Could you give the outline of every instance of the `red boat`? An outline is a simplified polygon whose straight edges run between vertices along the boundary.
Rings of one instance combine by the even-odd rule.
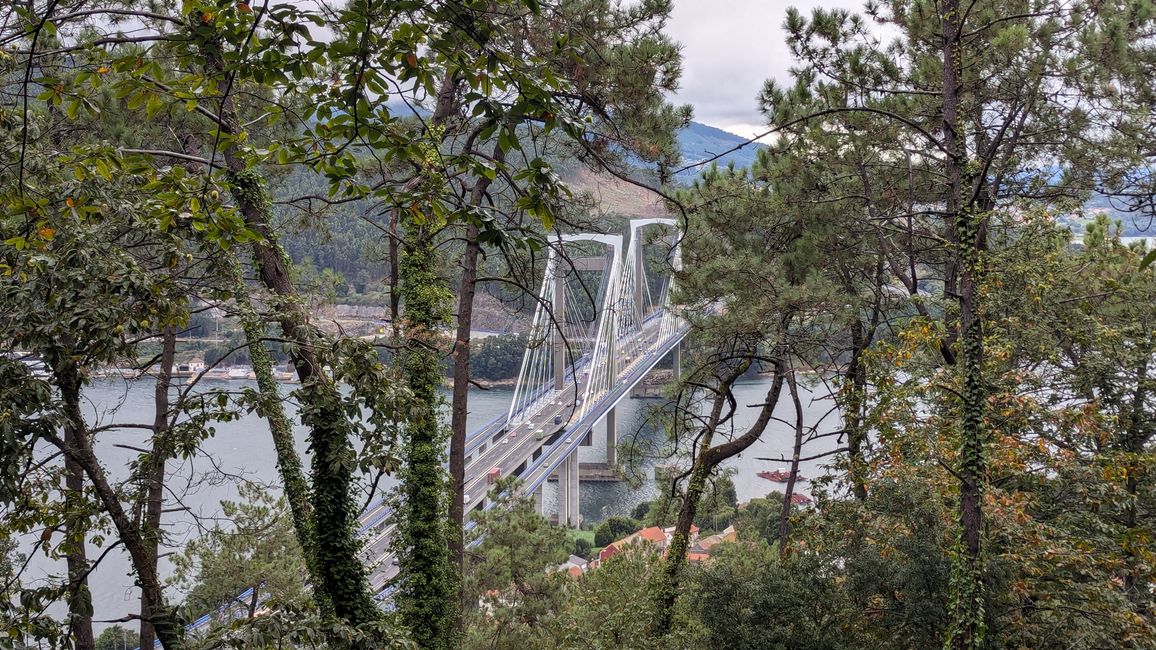
[[[796,493],[791,495],[791,503],[794,505],[808,505],[813,503],[812,499],[805,495]]]
[[[776,470],[771,472],[763,471],[756,474],[761,478],[775,482],[784,483],[788,482],[790,476],[789,472],[781,470]],[[797,474],[797,481],[803,481],[807,480],[803,476]]]

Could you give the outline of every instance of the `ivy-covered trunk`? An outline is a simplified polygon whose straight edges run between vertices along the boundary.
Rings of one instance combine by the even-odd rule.
[[[314,563],[320,573],[315,588],[320,587],[337,618],[355,626],[373,621],[381,617],[369,589],[365,569],[359,556],[360,545],[356,535],[357,505],[353,495],[355,453],[350,440],[350,430],[337,388],[323,372],[315,350],[318,340],[308,322],[308,316],[289,279],[289,264],[270,227],[269,201],[258,176],[250,170],[245,170],[239,156],[226,149],[229,188],[244,215],[247,226],[263,238],[253,243],[252,251],[259,278],[278,300],[273,308],[285,338],[292,343],[291,359],[302,386],[299,392],[301,420],[310,429],[312,494]],[[223,119],[236,120],[232,111],[223,111]],[[291,463],[279,462],[283,470]],[[283,443],[282,454],[289,455]]]
[[[430,649],[452,648],[456,646],[457,576],[450,558],[450,540],[447,525],[448,487],[443,463],[447,439],[446,431],[439,418],[444,357],[440,329],[447,321],[451,296],[439,274],[434,236],[424,218],[407,211],[402,218],[404,237],[399,265],[399,287],[403,308],[401,331],[405,341],[400,352],[401,366],[409,386],[413,403],[405,428],[405,462],[401,477],[404,501],[398,523],[397,548],[402,574],[399,608],[405,623],[419,647]]]
[[[962,381],[960,406],[959,455],[957,474],[960,493],[958,507],[958,538],[952,554],[950,625],[944,647],[958,650],[980,650],[984,643],[986,598],[981,554],[982,498],[985,479],[985,416],[987,393],[983,375],[983,333],[978,289],[982,270],[980,256],[982,211],[976,209],[974,199],[965,197],[965,176],[981,184],[985,181],[965,172],[968,158],[962,107],[962,32],[963,20],[958,0],[947,0],[940,6],[943,41],[943,141],[946,154],[946,171],[948,186],[946,204],[957,249],[947,276],[959,278],[953,294],[958,297],[959,309],[958,336],[960,353],[957,359]]]
[[[382,616],[375,604],[359,554],[360,545],[355,533],[358,508],[352,492],[355,463],[350,427],[336,386],[324,373],[316,351],[319,339],[309,323],[309,317],[289,277],[290,264],[274,233],[270,202],[260,176],[248,166],[238,145],[223,146],[227,186],[248,228],[260,237],[250,247],[259,280],[275,298],[272,309],[291,350],[291,360],[302,385],[299,392],[301,420],[310,430],[314,556],[319,575],[313,589],[321,589],[335,616],[354,627],[377,620]],[[224,90],[216,125],[226,136],[239,137],[244,133],[230,90],[231,82],[222,56],[219,37],[198,35],[205,72]],[[202,13],[192,17],[194,24],[209,24]]]
[[[278,385],[273,372],[273,358],[265,342],[265,324],[251,305],[239,269],[232,263],[230,271],[235,285],[236,304],[258,388],[259,399],[257,412],[269,425],[276,456],[276,462],[293,523],[295,536],[302,550],[310,581],[314,584],[321,584],[321,570],[313,532],[313,509],[310,500],[309,487],[295,443],[291,422],[285,411]],[[326,617],[334,613],[327,591],[313,588],[312,594],[319,611]]]

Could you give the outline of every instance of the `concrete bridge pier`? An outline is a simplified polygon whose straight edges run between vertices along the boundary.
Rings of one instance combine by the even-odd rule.
[[[544,514],[544,490],[545,484],[538,487],[533,493],[535,508],[536,513],[540,515]]]
[[[607,413],[605,418],[606,434],[606,461],[607,465],[613,467],[616,463],[616,447],[617,443],[616,420],[615,408],[613,406]]]
[[[580,497],[579,486],[579,462],[577,450],[563,462],[558,471],[559,483],[559,508],[558,519],[560,524],[575,527],[580,526],[579,501]]]
[[[682,342],[680,342],[675,344],[672,352],[672,360],[673,380],[677,382],[681,379],[682,369]]]

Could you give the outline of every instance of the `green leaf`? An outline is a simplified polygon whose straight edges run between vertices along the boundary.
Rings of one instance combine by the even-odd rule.
[[[146,106],[146,117],[151,118],[157,114],[163,107],[163,103],[158,95],[151,95],[148,100]]]
[[[21,236],[14,236],[4,241],[5,244],[11,246],[15,247],[18,251],[22,250],[27,246],[27,241],[25,237]]]

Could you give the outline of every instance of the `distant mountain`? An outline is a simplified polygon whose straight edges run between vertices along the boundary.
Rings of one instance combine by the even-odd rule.
[[[746,139],[735,134],[697,122],[692,122],[677,134],[682,159],[678,167],[691,167],[675,175],[674,183],[688,185],[713,163],[723,167],[733,163],[738,168],[747,168],[755,161],[758,149],[766,147],[761,144],[746,144]],[[651,217],[668,215],[665,206],[657,195],[605,173],[596,173],[581,167],[566,170],[562,175],[567,184],[575,191],[591,193],[601,209],[612,214],[635,217]],[[648,184],[654,184],[653,166],[635,176]],[[729,152],[715,160],[696,167],[690,166],[713,158],[724,152]],[[638,160],[632,159],[632,164],[642,167]],[[736,151],[730,151],[741,145],[746,145]]]
[[[678,167],[685,167],[701,162],[746,143],[747,139],[735,134],[698,122],[693,121],[678,133],[677,138],[682,159]],[[714,161],[720,168],[732,163],[739,168],[749,167],[755,160],[757,150],[766,146],[758,143],[744,146],[741,150],[731,152]],[[403,116],[416,115],[427,119],[431,114],[429,110],[419,106],[413,106],[394,100],[386,104],[394,114]],[[702,172],[710,167],[710,162],[684,171],[676,175],[676,181],[689,184]]]
[[[710,159],[714,156],[744,144],[747,139],[729,132],[697,122],[691,122],[688,127],[679,132],[678,139],[682,156],[680,168]],[[726,154],[714,162],[722,168],[732,163],[739,168],[749,167],[755,160],[757,150],[766,146],[757,143],[748,145],[737,151]],[[702,172],[710,167],[710,163],[679,173],[676,178],[681,182],[689,183]]]

